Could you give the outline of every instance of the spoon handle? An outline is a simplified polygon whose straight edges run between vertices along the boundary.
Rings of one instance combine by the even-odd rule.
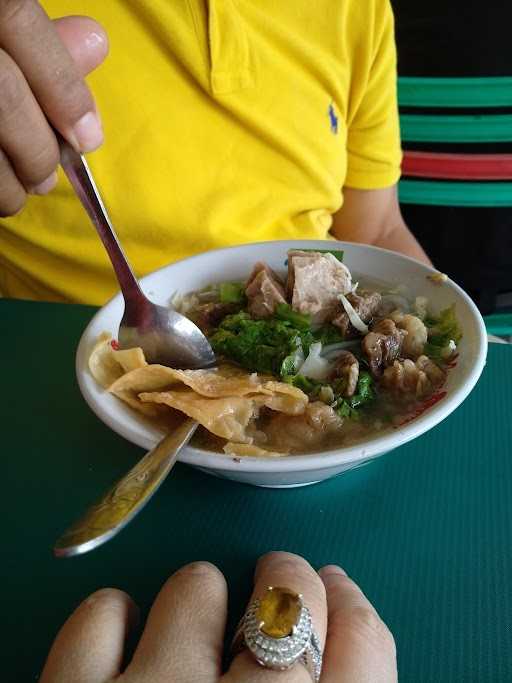
[[[55,131],[59,143],[61,159],[61,164],[67,177],[94,225],[111,261],[126,302],[145,298],[141,290],[120,244],[84,156],[79,154],[59,133]]]
[[[188,442],[199,424],[188,417],[180,426],[164,438],[150,451],[121,479],[112,486],[110,490],[59,538],[54,547],[54,554],[58,557],[68,557],[88,552],[109,540],[128,524],[152,497],[173,467],[180,451]]]

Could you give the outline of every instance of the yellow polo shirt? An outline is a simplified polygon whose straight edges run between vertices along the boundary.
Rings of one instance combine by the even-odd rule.
[[[342,206],[344,186],[367,189],[391,186],[399,180],[400,150],[396,95],[396,71],[392,13],[388,0],[73,0],[42,0],[50,17],[85,13],[100,21],[110,37],[110,54],[105,63],[88,79],[103,119],[106,141],[101,149],[87,157],[121,241],[138,277],[177,259],[220,246],[263,240],[328,237],[332,214]],[[23,213],[0,221],[0,295],[102,304],[118,289],[108,258],[91,224],[61,173],[57,189],[46,197],[31,197]]]

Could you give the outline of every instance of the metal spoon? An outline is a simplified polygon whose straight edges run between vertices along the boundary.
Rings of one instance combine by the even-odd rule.
[[[75,151],[62,137],[58,135],[61,154],[61,164],[70,182],[93,223],[113,265],[125,301],[125,310],[120,325],[118,339],[121,348],[142,347],[148,363],[159,363],[170,367],[194,369],[210,366],[215,363],[215,356],[207,339],[192,321],[172,309],[151,303],[142,292],[115,233],[85,158]]]
[[[124,298],[125,308],[118,335],[121,348],[141,347],[148,362],[166,365],[170,367],[192,369],[210,367],[215,364],[215,356],[209,342],[197,326],[184,316],[171,309],[151,303],[142,292],[119,243],[85,158],[78,153],[57,133],[60,146],[62,167],[98,232],[112,263]],[[93,506],[59,538],[54,548],[54,554],[60,558],[87,552],[109,540],[128,524],[154,494],[173,466],[181,449],[190,439],[199,423],[187,418],[180,427],[168,435],[119,481]]]
[[[126,526],[148,502],[165,479],[176,462],[179,452],[188,443],[199,423],[188,417],[178,428],[165,437],[134,466],[124,477],[117,482],[92,506],[58,539],[54,547],[55,557],[68,557],[85,553],[107,542]]]

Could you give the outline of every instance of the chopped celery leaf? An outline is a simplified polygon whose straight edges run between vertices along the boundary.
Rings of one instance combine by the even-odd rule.
[[[300,374],[294,375],[282,376],[283,381],[296,387],[300,389],[306,393],[306,394],[311,395],[319,391],[322,385],[322,383],[308,378]]]
[[[331,344],[338,343],[344,341],[344,339],[341,333],[340,329],[330,324],[326,324],[316,329],[313,333],[315,340],[321,342],[324,347]]]
[[[424,353],[435,361],[442,362],[446,359],[444,352],[448,345],[452,340],[457,344],[462,337],[462,333],[456,317],[455,303],[453,305],[441,311],[437,319],[428,320],[429,336],[424,348]]]
[[[210,338],[210,342],[216,354],[220,354],[250,370],[272,374],[280,376],[283,363],[288,356],[293,355],[300,347],[306,355],[313,340],[309,330],[298,329],[291,324],[289,320],[282,320],[273,318],[262,320],[253,320],[247,312],[242,312],[226,316]],[[288,361],[285,370],[292,364]]]
[[[350,397],[339,397],[334,407],[337,413],[342,417],[346,417],[350,419],[359,419],[359,414],[358,409],[375,398],[375,393],[373,389],[373,379],[369,372],[361,371],[359,377],[355,394]]]
[[[219,285],[219,294],[221,303],[240,303],[244,302],[246,298],[245,293],[245,284],[242,282],[226,282]]]
[[[280,320],[289,322],[294,328],[302,330],[310,330],[311,324],[311,316],[307,314],[302,314],[295,311],[293,309],[289,304],[281,303],[277,305],[274,317]]]

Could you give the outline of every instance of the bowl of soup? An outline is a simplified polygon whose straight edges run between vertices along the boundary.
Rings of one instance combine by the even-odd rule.
[[[173,369],[147,364],[140,349],[119,349],[116,336],[125,305],[119,293],[97,312],[82,335],[75,358],[81,394],[97,416],[120,436],[148,450],[187,415],[201,423],[190,444],[180,453],[180,461],[220,477],[261,486],[282,487],[314,483],[350,470],[417,438],[449,416],[475,386],[485,363],[487,340],[484,322],[470,297],[445,275],[401,254],[370,246],[330,241],[276,241],[238,246],[207,252],[169,265],[142,278],[141,287],[152,301],[175,308],[187,316],[207,335],[218,359],[217,368],[201,370]]]

